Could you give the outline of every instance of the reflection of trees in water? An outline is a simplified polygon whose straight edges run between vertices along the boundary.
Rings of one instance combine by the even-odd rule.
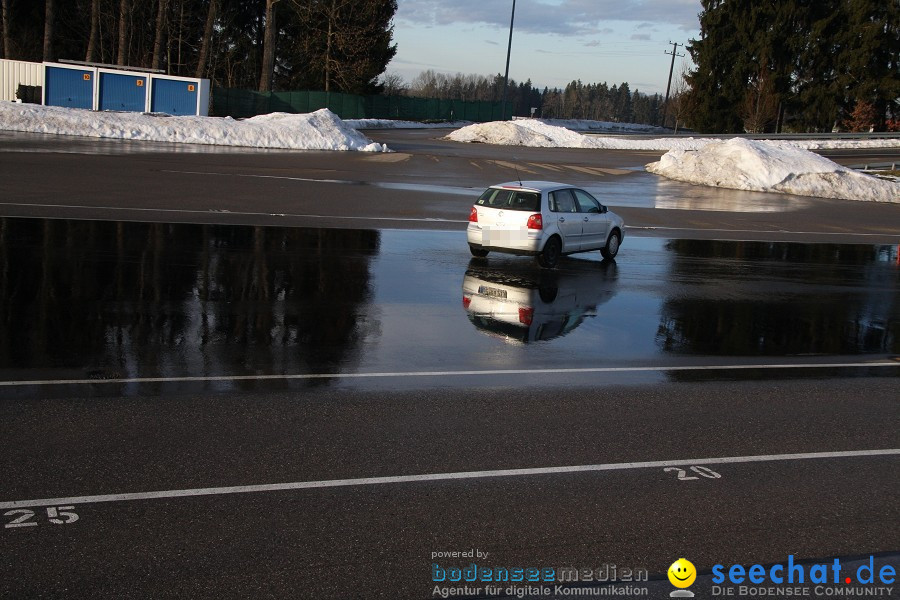
[[[112,377],[315,372],[334,369],[348,360],[363,332],[357,322],[361,306],[369,292],[369,260],[378,250],[379,234],[374,231],[357,231],[17,219],[0,219],[0,368],[30,369],[63,368]]]
[[[900,352],[900,270],[896,265],[896,248],[889,246],[842,245],[676,240],[667,244],[672,258],[667,297],[662,309],[657,342],[666,352],[717,355],[779,355],[809,353],[844,354]]]

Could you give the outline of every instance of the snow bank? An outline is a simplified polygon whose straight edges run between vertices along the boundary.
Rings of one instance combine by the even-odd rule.
[[[658,133],[663,134],[669,131],[664,128],[645,124],[614,122],[592,120],[574,119],[535,119],[552,126],[561,127],[574,131],[603,132]],[[526,120],[521,117],[513,117],[514,120]]]
[[[670,150],[659,161],[646,165],[648,171],[673,179],[697,184],[753,191],[770,191],[838,199],[900,203],[900,184],[884,180],[842,167],[828,159],[800,148],[746,139],[736,138],[731,140],[712,142],[697,150]]]
[[[695,149],[701,147],[710,141],[691,138],[635,139],[612,137],[590,137],[565,128],[534,119],[520,119],[513,121],[500,121],[470,125],[450,133],[444,138],[452,141],[504,145],[516,145],[532,147],[548,147],[635,150],[654,150],[665,151],[673,149]]]
[[[150,141],[265,148],[381,152],[389,151],[385,145],[375,143],[344,123],[334,114],[325,108],[309,114],[272,113],[240,121],[229,118],[182,116],[120,112],[102,112],[27,104],[0,102],[0,129],[41,133]]]
[[[625,137],[596,137],[586,136],[568,129],[533,119],[521,119],[509,122],[501,121],[470,125],[450,133],[445,139],[462,142],[539,147],[589,148],[596,149],[669,151],[674,150],[697,150],[717,140],[713,138],[681,138],[637,139]],[[885,139],[881,140],[809,140],[769,141],[768,144],[786,147],[816,149],[900,147],[900,139]]]

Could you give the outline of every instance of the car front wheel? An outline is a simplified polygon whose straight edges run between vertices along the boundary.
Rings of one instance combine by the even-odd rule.
[[[613,231],[609,237],[606,246],[600,250],[602,255],[605,259],[613,259],[617,255],[621,241],[619,231]]]
[[[556,266],[561,255],[562,246],[560,238],[556,236],[553,236],[546,242],[544,247],[540,254],[538,254],[537,259],[540,266],[546,268],[552,268]]]

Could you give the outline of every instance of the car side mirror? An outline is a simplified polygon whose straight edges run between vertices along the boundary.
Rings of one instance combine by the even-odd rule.
[[[604,214],[608,212],[608,208],[604,205],[601,205],[600,210],[601,214]]]

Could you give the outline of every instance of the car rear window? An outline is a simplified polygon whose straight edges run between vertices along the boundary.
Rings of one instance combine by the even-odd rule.
[[[533,212],[540,210],[540,194],[536,192],[493,188],[489,188],[481,195],[477,201],[477,205],[500,209],[527,211]]]

